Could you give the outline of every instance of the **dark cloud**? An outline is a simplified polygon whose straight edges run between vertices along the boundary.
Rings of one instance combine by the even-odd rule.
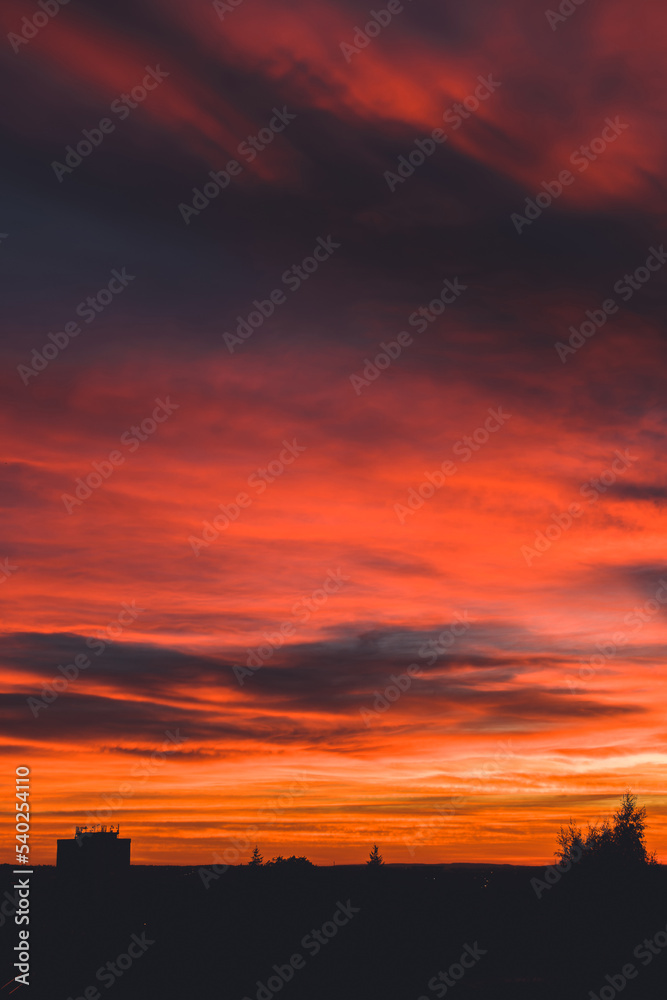
[[[184,728],[193,744],[183,754],[206,753],[194,743],[246,741],[266,738],[279,743],[349,739],[360,725],[359,709],[373,710],[375,700],[415,659],[421,672],[412,678],[402,707],[418,713],[421,724],[439,731],[441,718],[447,718],[445,727],[460,732],[547,725],[562,718],[599,718],[639,713],[641,707],[594,701],[586,692],[575,695],[566,689],[514,684],[524,674],[551,669],[567,662],[567,658],[542,652],[479,653],[473,647],[442,654],[432,665],[413,654],[422,642],[441,633],[387,632],[375,631],[351,638],[296,645],[285,651],[278,651],[253,676],[244,675],[240,686],[232,669],[232,662],[163,647],[115,642],[60,694],[52,704],[39,706],[35,719],[28,698],[41,698],[42,685],[60,676],[56,665],[68,663],[86,647],[84,637],[61,634],[52,635],[24,634],[3,637],[0,649],[4,665],[26,669],[34,678],[21,695],[4,695],[0,701],[8,734],[20,736],[30,724],[41,739],[68,734],[72,740],[87,739],[97,732],[103,743],[114,737],[154,742],[168,726]],[[198,690],[216,688],[232,694],[236,708],[233,716],[199,704]],[[111,684],[122,698],[86,694],[86,684]],[[331,716],[351,717],[351,724],[331,723]],[[457,712],[474,707],[475,718],[457,716]],[[500,629],[491,627],[490,635],[497,637]],[[398,716],[389,725],[403,726]],[[141,752],[129,745],[127,753]],[[308,716],[321,714],[317,722]]]
[[[650,484],[623,482],[618,482],[611,487],[613,496],[632,501],[644,501],[655,502],[661,505],[667,498],[667,487],[656,484]]]

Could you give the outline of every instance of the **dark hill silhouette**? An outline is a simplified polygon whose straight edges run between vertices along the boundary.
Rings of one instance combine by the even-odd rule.
[[[97,1000],[105,996],[112,975],[112,1000],[183,1000],[274,1000],[429,1000],[443,996],[464,1000],[590,1000],[590,995],[605,1000],[624,978],[629,962],[636,972],[621,991],[624,1000],[656,1000],[663,995],[667,966],[667,870],[636,851],[637,837],[643,844],[640,809],[625,800],[609,828],[619,831],[615,867],[570,863],[533,867],[502,865],[347,865],[320,867],[294,857],[259,865],[239,864],[204,884],[199,866],[133,866],[112,880],[79,879],[39,866],[32,878],[31,940],[34,944],[32,997],[47,1000]],[[6,904],[0,926],[0,956],[5,968],[3,983],[10,979],[17,929],[9,917],[14,877],[8,865],[0,870],[0,897]],[[560,849],[575,842],[569,834]]]
[[[364,865],[299,869],[234,867],[204,889],[196,867],[132,867],[127,877],[99,891],[95,883],[63,884],[52,867],[38,868],[33,878],[34,997],[56,1000],[82,997],[101,966],[125,952],[132,935],[146,933],[154,943],[113,986],[113,1000],[181,999],[185,996],[213,1000],[256,1000],[258,980],[265,984],[275,964],[282,966],[297,952],[308,960],[278,995],[287,1000],[433,999],[428,981],[458,960],[465,945],[478,945],[487,952],[456,986],[455,997],[525,1000],[586,1000],[628,961],[642,968],[628,1000],[655,1000],[663,994],[667,954],[655,957],[646,969],[633,956],[634,947],[666,927],[667,876],[662,865],[650,867],[630,883],[611,880],[593,888],[565,874],[538,897],[530,880],[545,882],[545,869],[508,866],[386,866],[373,870]],[[360,910],[313,956],[301,944],[305,935],[331,921],[340,901]],[[16,927],[8,921],[0,930],[2,960],[9,980]],[[0,894],[12,891],[11,868],[2,868]]]

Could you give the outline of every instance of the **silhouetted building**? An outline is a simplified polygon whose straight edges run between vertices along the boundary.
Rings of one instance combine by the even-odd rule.
[[[130,839],[119,839],[119,827],[103,826],[77,827],[74,838],[69,840],[61,839],[57,840],[57,869],[61,872],[76,874],[97,875],[120,874],[127,871],[130,865]]]

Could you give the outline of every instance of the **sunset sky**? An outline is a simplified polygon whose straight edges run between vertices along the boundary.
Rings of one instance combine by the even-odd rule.
[[[410,0],[368,39],[369,7],[342,0],[208,2],[72,0],[37,30],[21,22],[41,7],[7,0],[0,13],[12,99],[4,102],[0,259],[5,336],[2,378],[3,482],[1,689],[2,813],[10,831],[15,767],[32,768],[32,861],[55,863],[55,841],[87,822],[119,822],[137,863],[207,864],[238,840],[243,861],[256,841],[265,856],[303,854],[320,864],[362,862],[375,842],[389,862],[472,861],[550,863],[560,823],[601,819],[630,787],[649,810],[648,847],[667,863],[664,505],[667,495],[665,383],[667,88],[667,11],[657,0],[585,2],[556,22],[535,2]],[[90,663],[63,681],[76,656]]]

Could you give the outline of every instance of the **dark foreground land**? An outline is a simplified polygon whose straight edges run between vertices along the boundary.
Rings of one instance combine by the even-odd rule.
[[[133,867],[125,878],[80,884],[47,866],[34,870],[30,903],[31,986],[13,994],[31,1000],[94,1000],[107,996],[115,1000],[334,1000],[429,1000],[439,997],[478,1000],[613,1000],[662,1000],[667,994],[667,871],[659,865],[635,874],[590,874],[572,869],[538,897],[530,879],[544,880],[544,869],[507,866],[408,866],[315,868],[303,871],[232,868],[205,887],[198,868]],[[19,930],[7,915],[0,926],[2,984],[13,977],[11,953]],[[0,867],[0,895],[9,911],[14,877],[9,866]],[[1,994],[9,997],[13,982]]]

